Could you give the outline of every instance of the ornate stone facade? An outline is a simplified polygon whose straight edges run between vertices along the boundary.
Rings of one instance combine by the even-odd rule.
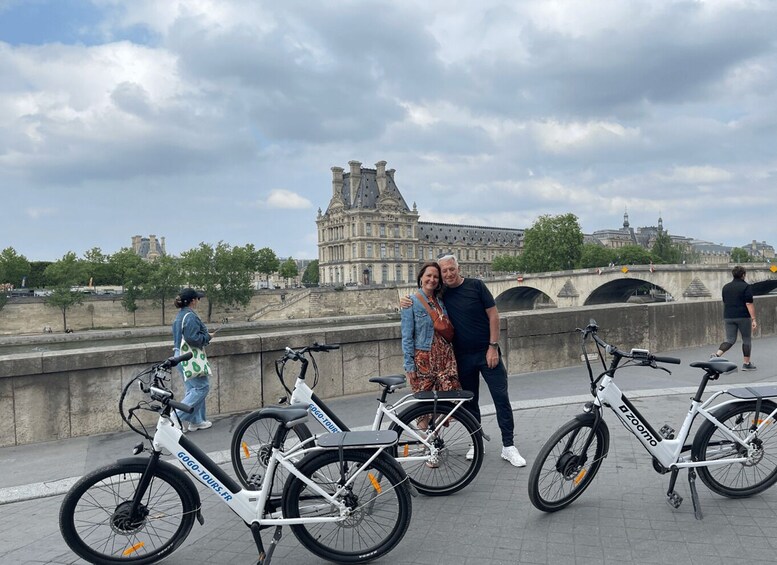
[[[520,252],[523,230],[513,229],[421,222],[415,202],[411,210],[394,182],[395,169],[386,169],[386,161],[377,162],[374,169],[362,168],[360,161],[350,161],[347,174],[342,167],[332,167],[332,196],[326,211],[322,213],[320,209],[317,217],[320,285],[346,285],[394,284],[414,281],[420,264],[448,253],[454,253],[458,258],[465,276],[484,276],[490,274],[492,260],[499,255],[516,255]]]

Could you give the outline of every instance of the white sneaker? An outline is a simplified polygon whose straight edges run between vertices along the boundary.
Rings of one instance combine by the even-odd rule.
[[[475,451],[474,445],[470,445],[468,452],[466,454],[465,459],[470,461],[474,459],[474,455]]]
[[[522,467],[526,466],[526,461],[520,454],[518,450],[515,446],[511,446],[502,448],[501,457],[509,462],[514,466],[518,467]]]
[[[212,426],[212,422],[206,420],[198,424],[190,423],[189,422],[188,431],[194,431],[207,429],[211,427]]]

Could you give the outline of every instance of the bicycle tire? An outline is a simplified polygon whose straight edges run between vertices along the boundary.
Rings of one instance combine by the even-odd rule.
[[[777,480],[777,422],[772,421],[756,439],[760,444],[748,462],[716,466],[705,466],[697,468],[698,475],[710,490],[720,495],[732,498],[748,497],[761,492],[773,485]],[[692,455],[695,461],[710,460],[713,456],[717,459],[729,457],[738,457],[747,456],[747,450],[719,433],[717,426],[706,419],[695,435],[692,447]],[[743,438],[749,434],[751,423],[766,418],[777,406],[773,401],[763,399],[758,409],[755,401],[739,402],[732,404],[715,415],[719,422],[727,427],[736,435]]]
[[[174,551],[187,538],[193,526],[198,509],[196,489],[193,485],[162,466],[156,468],[140,509],[143,515],[139,522],[131,522],[128,512],[138,481],[146,469],[146,463],[116,463],[102,467],[82,477],[66,494],[60,509],[59,522],[61,534],[72,551],[90,563],[103,564],[127,564],[142,565],[159,561]]]
[[[438,448],[437,467],[430,468],[425,461],[402,461],[405,457],[422,455],[427,447],[414,437],[405,429],[394,422],[389,428],[397,432],[399,438],[392,454],[404,469],[411,482],[420,493],[429,496],[440,496],[449,495],[466,487],[477,475],[482,465],[484,454],[483,441],[479,423],[465,408],[461,406],[444,426],[437,428],[438,437],[433,441]],[[417,433],[423,435],[423,431],[418,429],[418,420],[427,417],[436,417],[439,422],[455,408],[448,404],[420,403],[403,411],[397,416],[403,423]],[[465,458],[471,446],[474,454],[472,461]]]
[[[402,470],[384,451],[364,470],[364,464],[375,452],[359,449],[348,449],[343,452],[346,476],[350,478],[357,470],[362,470],[349,491],[340,498],[355,512],[343,521],[317,524],[291,525],[292,531],[299,542],[315,555],[337,563],[363,563],[377,559],[391,551],[403,538],[408,528],[412,514],[412,505],[406,476]],[[317,517],[339,515],[337,509],[323,499],[298,478],[292,475],[288,479],[283,492],[283,515],[287,518],[297,518],[307,513]],[[334,492],[340,479],[340,452],[335,449],[309,455],[299,463],[298,469],[306,477],[312,477],[316,484],[330,494]]]
[[[593,428],[594,416],[586,414],[571,420],[560,427],[545,443],[538,454],[530,472],[528,484],[528,492],[530,500],[537,509],[546,512],[554,512],[565,508],[581,495],[590,484],[598,471],[609,447],[609,431],[604,421],[599,422],[594,437],[585,454],[581,452],[589,433]]]
[[[273,438],[279,423],[276,419],[265,416],[259,411],[255,411],[244,417],[235,430],[232,437],[230,451],[233,469],[240,483],[247,489],[257,490],[261,487],[262,477],[270,457]],[[284,451],[312,437],[310,430],[305,424],[298,424],[292,428],[293,433],[287,433],[283,443]],[[279,496],[289,473],[285,468],[277,466],[270,496]]]

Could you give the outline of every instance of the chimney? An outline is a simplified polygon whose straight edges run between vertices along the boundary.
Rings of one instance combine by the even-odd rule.
[[[166,247],[165,238],[163,235],[161,238],[161,251],[163,255],[166,255]]]
[[[153,253],[155,253],[158,251],[157,246],[156,235],[151,234],[150,236],[149,234],[149,251]]]
[[[140,249],[141,240],[141,236],[140,235],[136,235],[132,237],[132,248],[135,253],[138,253]]]
[[[378,162],[375,164],[377,171],[376,178],[378,187],[379,195],[383,194],[386,189],[386,170],[385,168],[387,163],[383,160]]]
[[[361,179],[361,162],[357,161],[349,161],[350,171],[350,196],[351,206],[355,205],[356,196],[357,194]]]
[[[343,182],[343,168],[339,167],[331,167],[332,175],[333,175],[332,180],[333,198],[340,198],[342,194]]]

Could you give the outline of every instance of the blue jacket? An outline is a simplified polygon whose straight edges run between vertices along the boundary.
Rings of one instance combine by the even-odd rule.
[[[401,320],[402,346],[404,361],[403,367],[405,372],[416,371],[416,367],[414,359],[415,350],[430,351],[434,333],[433,320],[415,293],[410,297],[413,303],[411,307],[401,309]],[[438,296],[437,301],[447,317],[447,311],[442,300]]]
[[[172,330],[174,341],[174,355],[179,355],[180,351],[182,332],[181,324],[184,317],[189,314],[186,318],[186,323],[183,329],[183,335],[188,343],[192,346],[200,348],[204,347],[210,342],[211,338],[206,327],[195,312],[189,307],[185,307],[180,309],[172,325]]]

